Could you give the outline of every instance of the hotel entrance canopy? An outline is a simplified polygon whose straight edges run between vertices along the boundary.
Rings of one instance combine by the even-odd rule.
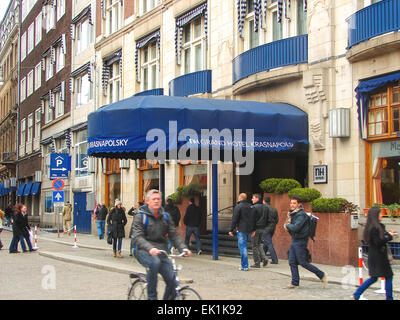
[[[166,151],[179,148],[188,142],[177,139],[171,139],[171,121],[176,121],[176,134],[180,133],[182,129],[192,129],[200,138],[202,129],[231,130],[232,134],[235,130],[241,130],[245,138],[245,129],[254,129],[254,151],[277,151],[292,150],[297,143],[308,143],[308,115],[296,107],[288,104],[278,103],[263,103],[257,102],[162,96],[144,96],[129,98],[103,107],[88,115],[88,154],[95,157],[133,159],[144,158],[145,153],[155,141],[146,141],[146,135],[153,129],[159,129],[165,132],[166,142]]]
[[[189,149],[217,148],[221,151],[238,148],[242,151],[249,151],[249,144],[246,138],[247,130],[253,130],[254,140],[250,142],[250,149],[259,152],[287,152],[296,151],[298,145],[308,145],[308,118],[306,113],[294,106],[282,103],[264,103],[249,101],[239,101],[212,99],[163,96],[136,96],[108,105],[104,106],[88,115],[88,156],[103,158],[138,159],[145,159],[147,151],[152,148],[157,141],[157,151],[166,152],[166,159],[175,159],[176,151],[185,145]],[[212,204],[213,258],[218,260],[218,197],[217,162],[210,158],[204,159],[199,157],[199,160],[213,160],[212,169]],[[236,144],[229,143],[219,135],[216,141],[202,138],[202,131],[215,129],[220,133],[229,132],[236,136],[235,132],[241,132],[242,140],[235,140]],[[164,166],[160,161],[160,191],[165,191],[165,177]],[[153,129],[153,139],[145,139]]]

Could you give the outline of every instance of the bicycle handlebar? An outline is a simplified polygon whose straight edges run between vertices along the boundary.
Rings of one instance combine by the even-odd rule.
[[[185,251],[184,250],[181,254],[177,255],[169,254],[164,250],[159,250],[160,253],[172,258],[177,258],[184,257],[187,252]]]

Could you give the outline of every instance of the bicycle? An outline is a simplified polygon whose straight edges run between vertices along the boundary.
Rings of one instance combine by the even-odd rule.
[[[175,262],[175,258],[182,258],[186,253],[184,252],[178,255],[169,254],[163,250],[159,250],[161,254],[166,255],[171,261],[173,266],[173,270],[175,275],[176,285],[175,289],[176,291],[176,295],[175,300],[202,300],[200,294],[195,290],[189,286],[185,286],[181,287],[178,276],[178,272],[182,268],[177,267]],[[146,274],[138,272],[139,273],[132,273],[129,275],[131,282],[130,290],[128,288],[128,300],[148,300],[147,291],[147,283]]]

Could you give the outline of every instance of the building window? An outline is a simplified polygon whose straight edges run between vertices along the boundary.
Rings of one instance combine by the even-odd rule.
[[[45,10],[46,14],[45,20],[46,22],[46,32],[48,32],[52,29],[55,28],[55,9],[53,5],[47,5]]]
[[[120,0],[106,0],[106,34],[110,35],[111,34],[119,30],[122,26],[123,9],[122,4]]]
[[[58,72],[64,68],[65,64],[65,55],[63,51],[62,46],[57,46],[55,50],[56,52],[56,72]]]
[[[75,81],[76,103],[77,107],[78,106],[86,104],[93,99],[93,87],[92,82],[89,81],[89,77],[88,73],[76,78]]]
[[[35,111],[35,136],[34,134],[35,139],[40,138],[41,120],[41,108],[40,108]]]
[[[64,102],[65,101],[61,100],[61,92],[57,92],[53,94],[54,100],[55,107],[54,105],[55,111],[55,117],[58,118],[64,115]]]
[[[119,101],[120,99],[120,92],[121,76],[120,67],[120,63],[119,61],[114,63],[110,66],[110,71],[109,76],[110,78],[108,82],[108,91],[109,103],[113,103]]]
[[[24,120],[21,120],[21,146],[25,145],[26,141],[26,119],[22,119]]]
[[[154,42],[150,43],[145,47],[141,49],[141,59],[142,57],[141,65],[141,91],[151,90],[157,88],[158,86],[159,79],[158,79],[159,61],[157,45],[157,41],[152,41]]]
[[[44,171],[45,173],[49,178],[50,174],[50,155],[52,152],[51,144],[48,144],[43,146],[44,164]]]
[[[33,70],[29,72],[27,76],[27,96],[29,96],[33,93],[34,83],[34,72]]]
[[[202,70],[206,64],[205,61],[206,56],[205,51],[205,41],[206,39],[204,29],[204,18],[200,16],[184,26],[183,29],[183,46],[182,46],[184,62],[182,67],[183,67],[182,74],[186,74]]]
[[[39,89],[41,86],[41,76],[42,72],[41,67],[41,63],[40,63],[35,66],[34,85],[34,89],[35,91]]]
[[[59,21],[65,13],[65,0],[57,0],[57,21]]]
[[[51,54],[49,55],[47,55],[45,59],[45,63],[46,77],[46,81],[53,77],[54,71],[54,66],[51,60]]]
[[[28,124],[27,137],[27,141],[30,142],[33,140],[33,134],[34,118],[34,114],[32,113],[28,115]]]
[[[54,117],[54,114],[53,109],[50,105],[50,100],[48,99],[47,99],[43,100],[43,101],[45,113],[45,122],[46,124],[52,121]]]
[[[45,192],[45,213],[53,213],[54,211],[52,196],[52,191],[48,192]]]
[[[139,197],[140,201],[143,201],[146,194],[148,190],[155,189],[159,189],[159,163],[155,160],[139,160]]]
[[[20,88],[21,92],[20,93],[20,98],[21,102],[25,100],[26,98],[26,78],[23,78],[21,81]]]
[[[28,54],[33,50],[34,46],[34,31],[35,31],[34,27],[34,23],[32,23],[29,27],[27,33],[27,37],[28,39],[27,44],[27,48]]]
[[[140,0],[140,14],[145,14],[145,13],[150,11],[155,8],[155,7],[159,5],[160,1],[158,0]]]
[[[36,45],[41,41],[42,37],[42,13],[40,12],[36,18],[35,21],[35,45]]]
[[[86,176],[89,174],[88,171],[88,164],[87,143],[87,130],[83,130],[78,132],[76,138],[77,142],[75,145],[75,176],[77,177]]]
[[[23,33],[21,36],[21,61],[23,61],[25,59],[26,55],[26,46],[27,44],[26,33]]]
[[[77,54],[83,51],[88,48],[92,43],[93,45],[94,38],[93,34],[94,30],[92,23],[91,25],[88,18],[82,22],[76,25],[76,52]]]

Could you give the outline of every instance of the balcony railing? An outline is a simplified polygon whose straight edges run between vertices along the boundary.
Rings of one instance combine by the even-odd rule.
[[[380,35],[394,31],[398,31],[400,28],[400,2],[397,0],[384,0],[371,5],[360,10],[345,20],[349,23],[348,30],[348,45],[347,49],[349,49],[353,46],[367,40]]]
[[[157,89],[153,89],[140,92],[134,95],[137,96],[144,96],[153,95],[157,96],[164,95],[164,89],[162,88],[155,88]]]
[[[212,74],[211,70],[203,70],[205,71],[200,71],[184,75],[176,78],[169,82],[169,96],[187,96],[199,93],[211,92],[212,88]]]
[[[291,65],[295,65],[308,62],[308,34],[284,39],[262,45],[247,51],[233,59],[233,83],[254,74],[264,71],[268,71],[271,69]]]

